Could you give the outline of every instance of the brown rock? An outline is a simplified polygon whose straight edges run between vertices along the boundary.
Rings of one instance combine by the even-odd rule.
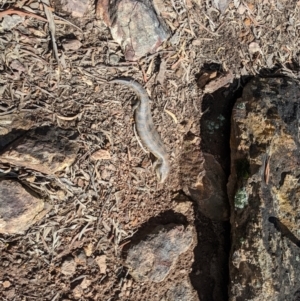
[[[72,17],[77,18],[82,18],[87,11],[88,11],[89,5],[89,0],[63,0],[61,1],[62,5],[62,9],[70,13],[71,13]]]
[[[116,2],[114,7],[110,7],[108,0],[99,0],[97,6],[97,10],[102,19],[109,28],[110,26],[111,33],[116,42],[121,46],[124,52],[126,60],[133,61],[137,60],[148,53],[153,53],[164,41],[168,39],[170,33],[163,21],[155,11],[150,1],[145,0],[141,1],[129,0],[123,0]]]
[[[13,164],[15,165],[33,169],[47,174],[51,174],[62,170],[66,167],[71,165],[75,160],[77,152],[79,147],[75,142],[68,138],[68,136],[72,137],[73,132],[57,128],[47,127],[42,127],[31,130],[11,144],[0,154],[0,162]]]
[[[229,205],[226,190],[226,177],[222,168],[212,155],[204,153],[202,153],[199,147],[192,145],[194,144],[193,140],[186,139],[185,144],[185,149],[187,150],[184,154],[181,160],[181,170],[183,189],[186,195],[190,196],[197,203],[199,211],[207,217],[213,220],[222,221],[228,220],[229,216]]]
[[[231,174],[228,185],[228,193],[231,205],[232,245],[230,260],[230,300],[295,300],[295,295],[299,287],[300,271],[299,248],[300,208],[299,204],[300,196],[300,159],[299,124],[300,108],[299,103],[300,89],[297,83],[287,78],[270,78],[266,79],[255,79],[248,83],[244,89],[242,98],[238,99],[233,109],[231,136]]]
[[[28,229],[32,225],[43,217],[48,211],[45,206],[43,200],[39,199],[36,194],[27,188],[23,187],[19,182],[12,180],[0,180],[0,233],[7,234],[11,234],[22,233]]]
[[[126,264],[129,268],[130,274],[134,277],[136,281],[152,281],[157,283],[164,280],[177,261],[179,255],[187,251],[193,242],[193,231],[191,227],[185,228],[182,226],[170,224],[168,225],[156,227],[153,232],[140,242],[129,249],[127,258],[126,259]]]
[[[198,209],[207,217],[213,220],[224,221],[229,220],[229,204],[226,192],[226,184],[227,180],[224,172],[220,164],[216,161],[212,155],[204,153],[204,162],[203,166],[204,170],[199,176],[198,181],[195,185],[195,189],[190,188],[190,193],[192,198],[196,201],[198,205]]]

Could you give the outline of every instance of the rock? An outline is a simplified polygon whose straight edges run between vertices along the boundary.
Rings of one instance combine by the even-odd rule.
[[[85,13],[87,13],[89,6],[89,0],[62,0],[61,3],[62,5],[62,9],[67,12],[71,13],[71,16],[75,18],[81,18],[83,17]]]
[[[75,160],[79,146],[72,140],[74,135],[73,131],[64,130],[57,128],[45,126],[31,130],[8,146],[3,151],[0,155],[0,162],[12,164],[36,170],[46,174],[53,174],[58,171],[62,170],[66,167],[71,165]]]
[[[191,285],[189,280],[185,279],[182,282],[171,285],[167,292],[165,296],[164,301],[172,301],[176,300],[185,301],[195,301],[199,300],[199,299],[196,292]]]
[[[62,46],[65,51],[75,51],[79,49],[82,45],[82,44],[79,40],[75,39],[69,39],[67,40],[66,40],[62,42]]]
[[[168,39],[170,34],[169,30],[163,21],[155,11],[150,1],[146,0],[139,1],[131,0],[125,0],[117,1],[114,7],[110,7],[108,0],[99,0],[97,6],[97,10],[103,21],[109,28],[114,39],[122,48],[124,52],[126,60],[135,61],[148,53],[154,53],[161,44]]]
[[[192,198],[196,201],[198,205],[198,209],[207,217],[213,220],[221,221],[225,221],[229,219],[229,204],[226,191],[226,177],[224,172],[222,168],[219,163],[215,160],[213,156],[209,154],[203,153],[204,159],[204,165],[203,163],[204,172],[199,177],[198,183],[195,185],[195,189],[190,188],[190,193]]]
[[[31,128],[34,123],[34,117],[26,112],[21,112],[23,113],[16,113],[5,115],[0,116],[0,149],[1,149],[23,134],[28,130]]]
[[[26,187],[22,186],[18,181],[12,180],[1,180],[0,183],[0,233],[5,234],[21,234],[25,232],[29,227],[39,220],[46,214],[49,209],[44,203],[42,199],[38,198],[36,194]]]
[[[228,185],[228,193],[231,206],[232,244],[230,258],[230,283],[229,300],[250,300],[254,301],[263,300],[295,300],[297,292],[300,288],[299,230],[300,226],[300,185],[299,181],[300,173],[300,153],[299,130],[300,104],[299,106],[300,90],[299,85],[293,80],[286,78],[273,78],[261,79],[257,78],[250,81],[244,89],[242,97],[235,104],[232,117],[231,140],[231,173]]]
[[[229,205],[226,190],[226,177],[222,168],[212,155],[201,152],[200,148],[192,145],[194,144],[193,140],[186,139],[184,148],[188,151],[183,152],[184,154],[181,160],[181,174],[184,193],[192,198],[197,203],[199,211],[207,217],[213,220],[220,221],[226,221],[229,217]]]
[[[150,281],[158,283],[163,281],[174,266],[175,265],[179,255],[187,251],[193,242],[193,232],[190,226],[185,229],[182,225],[170,224],[156,227],[151,234],[150,234],[143,240],[129,249],[125,264],[129,268],[131,276],[137,281]]]

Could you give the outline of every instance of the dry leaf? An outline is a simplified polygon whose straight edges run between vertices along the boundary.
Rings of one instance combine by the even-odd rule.
[[[94,244],[90,243],[88,245],[84,247],[84,249],[86,256],[90,257],[92,255],[93,251],[93,245]]]
[[[111,157],[110,153],[106,150],[101,149],[97,151],[96,151],[91,155],[91,159],[95,161],[100,160],[107,160],[111,159]]]
[[[251,55],[252,53],[252,55],[258,52],[261,53],[262,53],[261,49],[258,43],[254,42],[253,42],[249,44],[249,51]]]
[[[80,285],[82,289],[85,289],[89,287],[91,283],[91,280],[89,280],[85,277],[81,283]]]
[[[10,281],[4,281],[2,284],[4,288],[7,288],[11,286],[11,285]]]
[[[68,258],[70,259],[65,260],[62,265],[61,269],[61,273],[67,276],[70,276],[74,274],[76,270],[76,263],[73,258]]]
[[[162,60],[160,66],[159,71],[156,77],[156,81],[160,83],[162,86],[165,78],[165,74],[167,66],[167,64],[166,60]]]
[[[106,272],[107,267],[106,262],[106,255],[99,255],[101,256],[97,256],[96,259],[95,259],[99,267],[100,271],[101,274],[105,274]]]

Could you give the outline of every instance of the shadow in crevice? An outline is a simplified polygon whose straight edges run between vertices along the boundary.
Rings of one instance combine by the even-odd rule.
[[[0,135],[0,152],[2,152],[6,146],[7,146],[22,136],[28,131],[26,130],[18,129],[14,129],[8,133],[4,135]]]
[[[195,226],[198,237],[198,243],[194,251],[194,263],[190,277],[193,287],[197,290],[200,301],[223,301],[228,300],[229,268],[230,240],[230,221],[213,221],[202,214],[195,203]],[[201,118],[201,142],[200,147],[202,152],[212,155],[220,165],[224,171],[227,179],[230,173],[230,143],[231,121],[232,110],[237,98],[241,97],[243,86],[250,80],[250,76],[238,80],[234,80],[229,86],[221,88],[211,94],[206,94],[203,99],[201,112],[205,112]],[[206,67],[212,70],[216,70],[218,74],[222,74],[221,65],[214,64]],[[227,195],[226,187],[224,193]]]
[[[273,224],[276,230],[281,233],[282,236],[287,238],[288,239],[293,243],[299,247],[300,247],[300,240],[289,230],[287,226],[282,223],[279,219],[273,216],[270,216],[268,219],[269,222]]]

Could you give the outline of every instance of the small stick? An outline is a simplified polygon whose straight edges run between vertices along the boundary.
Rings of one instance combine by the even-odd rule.
[[[11,15],[16,14],[20,16],[26,16],[35,18],[42,21],[48,22],[48,20],[40,16],[29,12],[25,12],[21,10],[17,9],[6,9],[8,10],[0,11],[0,18],[1,18],[7,15]]]

